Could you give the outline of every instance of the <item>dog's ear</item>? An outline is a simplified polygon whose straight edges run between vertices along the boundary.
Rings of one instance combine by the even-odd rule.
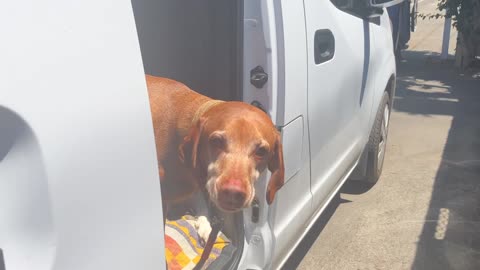
[[[179,146],[178,150],[180,159],[187,167],[192,168],[196,168],[197,166],[198,149],[201,136],[206,119],[201,117],[197,122],[193,124],[189,131],[187,136],[184,137],[183,142]]]
[[[273,202],[276,192],[283,186],[284,182],[284,175],[285,173],[283,155],[283,148],[281,142],[280,135],[277,136],[274,148],[274,152],[268,164],[268,168],[271,173],[271,177],[268,184],[266,198],[269,205]]]

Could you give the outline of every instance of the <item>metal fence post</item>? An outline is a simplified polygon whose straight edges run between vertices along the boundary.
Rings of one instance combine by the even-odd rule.
[[[449,54],[448,55],[450,37],[451,23],[451,17],[445,17],[444,29],[443,34],[442,46],[441,57],[442,60],[446,60]],[[446,15],[448,12],[448,10],[446,10]]]

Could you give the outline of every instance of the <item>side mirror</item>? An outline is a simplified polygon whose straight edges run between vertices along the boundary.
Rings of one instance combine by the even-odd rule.
[[[372,18],[377,17],[383,14],[385,8],[399,4],[406,0],[332,0],[333,4],[338,8],[351,13],[358,15],[363,18]]]
[[[396,5],[400,3],[406,1],[404,0],[367,0],[366,3],[366,16],[364,17],[371,18],[376,17],[381,15],[383,12],[384,8],[385,8]]]
[[[386,8],[391,6],[396,5],[400,3],[406,1],[404,0],[369,0],[369,3],[370,7],[379,8]]]

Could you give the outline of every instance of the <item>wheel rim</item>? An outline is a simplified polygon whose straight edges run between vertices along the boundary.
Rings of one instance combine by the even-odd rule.
[[[386,145],[387,137],[388,133],[389,117],[390,112],[388,104],[385,107],[381,127],[381,132],[380,141],[378,145],[378,157],[377,155],[378,161],[378,168],[379,172],[382,169],[384,157],[385,157]]]

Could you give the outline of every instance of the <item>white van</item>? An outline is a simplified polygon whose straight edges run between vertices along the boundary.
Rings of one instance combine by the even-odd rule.
[[[241,213],[225,215],[224,233],[235,250],[222,264],[222,269],[279,269],[348,177],[375,183],[381,174],[390,111],[394,95],[396,74],[390,22],[384,8],[401,0],[238,0],[234,1],[216,0],[127,0],[40,1],[5,1],[0,9],[0,270],[165,269],[164,226],[152,124],[144,74],[168,77],[182,82],[199,92],[217,99],[242,100],[260,107],[269,114],[282,134],[286,172],[285,184],[277,195],[273,204],[268,206],[264,197],[268,176],[267,171],[256,185],[257,197],[255,204]]]

